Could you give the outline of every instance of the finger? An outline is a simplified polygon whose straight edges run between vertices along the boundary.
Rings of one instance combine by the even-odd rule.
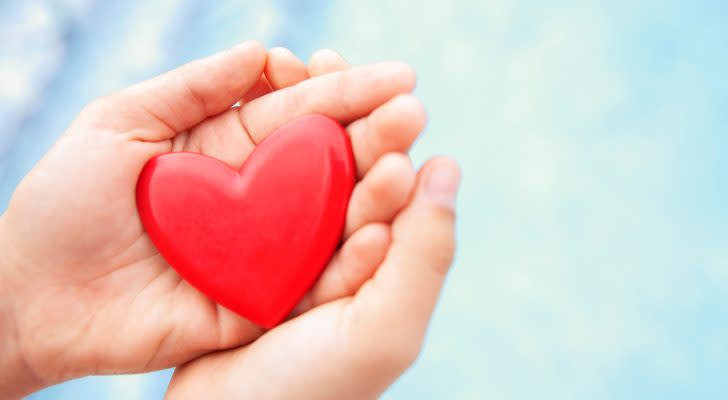
[[[415,184],[415,173],[407,156],[399,153],[390,153],[381,157],[368,174],[355,187],[349,203],[344,234],[344,238],[348,238],[355,231],[366,224],[378,222],[389,223],[394,217],[405,205]]]
[[[404,94],[395,97],[380,107],[374,110],[370,115],[351,123],[347,129],[351,138],[353,151],[357,166],[357,173],[359,177],[363,177],[381,155],[390,152],[406,152],[426,125],[426,113],[422,104],[414,95]]]
[[[427,163],[420,172],[412,201],[396,218],[392,226],[392,241],[385,260],[371,280],[361,288],[353,302],[348,326],[350,335],[354,337],[362,350],[380,349],[388,345],[387,352],[391,352],[393,359],[403,363],[398,367],[407,367],[418,354],[429,321],[445,277],[454,256],[454,207],[455,197],[460,178],[460,173],[456,163],[448,158],[437,158]]]
[[[275,90],[270,84],[266,77],[262,76],[259,83],[244,96],[243,103],[247,103],[255,99],[282,88],[292,86],[308,78],[328,73],[344,70],[349,68],[348,63],[336,53],[331,50],[319,50],[312,56],[308,66],[303,65],[304,71],[300,71],[300,67],[303,63],[289,51],[284,48],[274,48],[269,51],[266,67],[266,75],[275,76],[281,76],[275,80],[279,82],[282,81],[285,83],[278,83]],[[290,69],[291,64],[296,66],[293,70],[286,73],[280,71]],[[316,75],[311,75],[312,71]]]
[[[310,77],[314,77],[322,75],[345,70],[349,68],[350,66],[344,58],[335,51],[328,49],[322,49],[315,52],[311,57],[308,64],[308,74]]]
[[[270,50],[268,55],[268,59],[265,70],[266,77],[270,83],[273,90],[278,90],[292,86],[309,78],[306,65],[288,49],[282,47],[278,47]]]
[[[242,104],[248,103],[281,88],[294,85],[308,78],[307,68],[298,58],[285,48],[274,48],[269,51],[268,58],[266,65],[265,74],[269,76],[273,76],[277,85],[273,87],[266,76],[261,76],[260,80],[256,86],[246,93],[242,100]]]
[[[291,316],[296,316],[319,305],[341,298],[355,294],[359,287],[372,276],[383,260],[390,242],[389,226],[384,224],[370,224],[361,228],[349,239],[345,243],[332,259],[317,282],[296,307]]]
[[[266,51],[259,42],[250,41],[212,56],[192,62],[172,71],[128,88],[99,102],[95,106],[104,108],[106,112],[89,114],[103,114],[107,124],[111,118],[116,128],[134,129],[134,133],[138,139],[153,141],[168,139],[180,132],[192,127],[210,116],[218,114],[228,109],[258,82],[266,63]]]
[[[173,140],[173,151],[189,151],[206,155],[221,161],[238,171],[255,149],[255,145],[241,127],[236,109],[231,109],[223,113],[207,119],[189,130],[186,138],[181,135],[176,136]],[[181,144],[177,145],[179,137]]]
[[[344,124],[366,115],[379,106],[398,94],[412,91],[415,84],[415,74],[409,65],[397,62],[387,62],[358,67],[309,79],[298,84],[269,94],[253,101],[241,108],[240,119],[256,144],[278,127],[298,116],[310,113],[324,114]]]

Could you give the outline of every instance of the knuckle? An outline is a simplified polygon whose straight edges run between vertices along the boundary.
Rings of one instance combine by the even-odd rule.
[[[396,72],[395,76],[403,85],[403,89],[412,90],[416,86],[417,76],[415,69],[409,64],[405,62],[397,61],[392,63],[392,67]]]

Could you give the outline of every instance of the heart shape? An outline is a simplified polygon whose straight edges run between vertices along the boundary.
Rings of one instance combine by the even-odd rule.
[[[348,135],[339,123],[325,116],[312,114],[300,117],[279,128],[259,144],[238,172],[212,157],[191,153],[168,153],[157,156],[147,163],[138,179],[136,195],[141,220],[150,238],[166,261],[189,283],[218,303],[267,329],[283,320],[315,281],[339,244],[344,225],[348,201],[355,182],[354,162]]]

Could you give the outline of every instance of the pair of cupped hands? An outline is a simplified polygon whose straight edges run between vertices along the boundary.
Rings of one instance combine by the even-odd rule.
[[[413,70],[404,63],[388,62],[351,67],[333,50],[317,51],[306,65],[286,49],[267,50],[258,42],[248,42],[89,103],[48,153],[19,184],[0,223],[0,398],[16,398],[62,381],[93,374],[139,373],[177,366],[167,393],[168,398],[348,398],[376,398],[416,359],[454,251],[454,203],[460,175],[457,165],[448,158],[432,158],[416,173],[405,153],[424,127],[426,116],[420,101],[410,94],[416,82]],[[328,115],[345,125],[350,136],[357,169],[357,183],[351,197],[342,244],[319,279],[285,322],[268,332],[210,300],[180,278],[162,258],[145,233],[135,205],[135,184],[147,160],[163,152],[186,151],[204,153],[238,169],[267,134],[291,119],[310,112]]]

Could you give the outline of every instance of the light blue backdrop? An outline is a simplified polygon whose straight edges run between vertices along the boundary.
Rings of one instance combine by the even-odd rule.
[[[570,1],[496,0],[444,1],[400,0],[239,1],[145,0],[96,2],[88,0],[24,1],[0,1],[0,211],[4,208],[16,184],[57,138],[81,107],[92,98],[249,38],[289,47],[304,58],[318,47],[333,47],[355,63],[394,58],[412,62],[420,74],[418,91],[430,111],[431,123],[412,155],[418,164],[434,152],[455,155],[466,171],[460,205],[458,256],[420,361],[385,396],[394,399],[596,399],[608,398],[719,399],[728,394],[728,53],[728,3],[720,1]],[[170,372],[149,375],[89,378],[48,389],[32,399],[161,398]]]

